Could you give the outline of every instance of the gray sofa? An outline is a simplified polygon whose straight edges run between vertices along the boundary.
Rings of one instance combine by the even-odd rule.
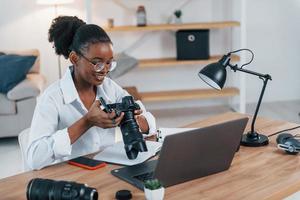
[[[36,98],[41,92],[46,82],[44,76],[40,74],[40,57],[39,52],[36,48],[32,50],[16,51],[4,51],[4,53],[11,53],[21,55],[31,55],[38,56],[34,64],[27,75],[26,79],[21,82],[12,89],[6,94],[0,93],[0,137],[12,137],[17,136],[24,129],[29,127],[32,119],[33,113],[36,103]]]

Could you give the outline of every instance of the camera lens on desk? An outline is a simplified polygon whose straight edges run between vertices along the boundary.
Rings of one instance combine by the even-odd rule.
[[[53,180],[36,178],[37,179],[32,179],[27,186],[27,193],[26,191],[27,200],[98,200],[98,193],[95,188],[88,187],[84,184],[80,184],[75,182],[61,181],[57,181]]]

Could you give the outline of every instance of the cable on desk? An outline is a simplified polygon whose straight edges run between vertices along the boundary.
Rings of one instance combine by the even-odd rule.
[[[269,137],[271,137],[280,133],[287,131],[294,130],[300,128],[300,126],[298,126],[291,128],[282,130],[274,133],[268,136]]]

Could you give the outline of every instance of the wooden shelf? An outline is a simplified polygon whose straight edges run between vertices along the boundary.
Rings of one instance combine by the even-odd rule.
[[[215,62],[217,62],[223,56],[212,56],[207,60],[178,60],[175,58],[166,58],[148,59],[143,59],[139,60],[139,67],[142,68],[152,68],[167,67],[171,67],[174,65],[193,65],[197,64],[202,65],[209,64]],[[231,55],[231,61],[236,62],[240,61],[240,57],[236,55]]]
[[[151,92],[141,92],[139,93],[143,102],[148,102],[165,101],[184,100],[199,99],[220,98],[231,97],[239,95],[239,89],[232,87],[227,87],[229,88],[225,88],[220,91],[213,89],[204,89],[184,90],[167,91]]]
[[[170,30],[175,31],[181,29],[187,30],[192,29],[220,29],[240,26],[240,22],[234,21],[223,21],[221,22],[212,22],[194,23],[174,24],[153,24],[141,27],[135,26],[116,26],[112,28],[106,28],[104,29],[108,32],[129,31],[151,31]]]

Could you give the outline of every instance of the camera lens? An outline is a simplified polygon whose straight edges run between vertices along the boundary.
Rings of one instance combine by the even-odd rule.
[[[124,112],[124,117],[121,123],[120,127],[122,132],[123,138],[123,140],[125,144],[125,150],[128,158],[132,160],[136,158],[139,152],[143,152],[147,151],[146,143],[143,139],[142,135],[139,130],[139,127],[134,117],[134,111],[126,111],[128,112]]]
[[[27,200],[76,200],[74,199],[83,200],[97,200],[98,198],[98,193],[95,188],[87,187],[86,185],[77,183],[76,182],[58,181],[51,180],[47,179],[43,179],[35,178],[37,179],[33,179],[28,183],[26,192]]]
[[[135,149],[130,149],[132,150],[126,151],[126,153],[127,157],[132,160],[133,158],[134,160],[137,156],[139,151]]]

